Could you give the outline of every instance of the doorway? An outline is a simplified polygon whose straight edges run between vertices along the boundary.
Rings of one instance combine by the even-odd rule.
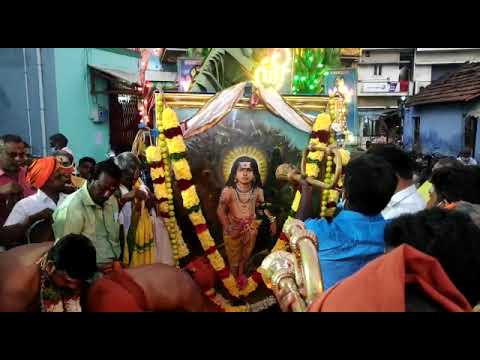
[[[477,129],[478,119],[477,117],[470,116],[465,119],[464,140],[465,149],[466,148],[471,149],[472,152],[472,156],[474,156],[476,149],[475,149],[477,133]]]

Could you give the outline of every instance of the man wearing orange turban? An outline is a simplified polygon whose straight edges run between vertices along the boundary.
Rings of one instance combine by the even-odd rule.
[[[55,171],[58,165],[58,160],[54,157],[46,157],[37,160],[33,162],[31,166],[28,168],[27,175],[26,179],[31,185],[37,189],[39,189],[43,187],[50,177]]]
[[[33,225],[43,220],[51,221],[51,217],[53,212],[66,196],[63,192],[66,184],[74,167],[63,167],[55,157],[46,157],[34,161],[27,171],[26,180],[31,186],[37,189],[37,193],[21,200],[15,205],[3,227],[0,230],[0,238],[5,239],[9,239],[9,244],[4,244],[10,247],[24,243],[27,241],[37,241],[29,238],[28,234]],[[53,240],[53,234],[49,225],[38,241],[51,240]]]

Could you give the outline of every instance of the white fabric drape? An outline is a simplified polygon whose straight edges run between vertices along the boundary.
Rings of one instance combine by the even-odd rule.
[[[186,123],[186,130],[185,123],[182,124],[183,134],[186,139],[204,132],[217,124],[234,109],[235,105],[243,96],[245,87],[248,82],[243,82],[224,90],[216,95],[211,99],[191,118]],[[307,133],[311,132],[312,125],[315,119],[314,115],[306,114],[291,107],[275,89],[258,88],[260,99],[270,112],[286,121],[295,128]]]
[[[184,137],[188,138],[202,132],[202,128],[206,126],[209,128],[217,123],[233,109],[235,105],[243,96],[245,86],[247,82],[243,82],[222,91],[215,96],[190,119],[187,121],[187,128],[184,132]]]
[[[298,129],[307,133],[311,133],[312,125],[306,122],[311,122],[309,118],[304,116],[306,115],[301,112],[296,110],[288,104],[285,101],[282,97],[276,90],[269,88],[258,88],[260,97],[265,105],[272,113],[288,122],[291,125]]]

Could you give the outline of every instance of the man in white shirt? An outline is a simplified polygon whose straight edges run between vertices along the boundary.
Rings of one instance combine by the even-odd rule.
[[[9,215],[4,225],[0,230],[0,239],[5,240],[5,245],[10,246],[24,242],[28,229],[37,222],[43,220],[51,221],[51,215],[60,203],[65,199],[66,195],[63,191],[74,167],[64,168],[55,157],[47,157],[36,160],[29,169],[27,173],[27,180],[34,188],[38,189],[36,193],[23,199],[16,204]]]
[[[472,157],[472,151],[469,149],[464,149],[463,151],[459,153],[459,155],[457,159],[458,160],[467,166],[473,166],[477,165],[477,161]]]
[[[413,166],[411,160],[405,152],[391,144],[382,145],[378,144],[370,148],[368,153],[375,155],[384,159],[392,166],[397,176],[398,181],[395,193],[386,207],[382,212],[383,217],[388,220],[398,217],[404,214],[416,213],[426,208],[426,203],[418,193],[413,180]]]

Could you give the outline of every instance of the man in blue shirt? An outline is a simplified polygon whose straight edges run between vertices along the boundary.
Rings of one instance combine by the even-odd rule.
[[[397,186],[397,179],[391,165],[381,158],[372,155],[366,154],[351,161],[347,166],[345,174],[344,188],[345,206],[330,223],[325,219],[310,219],[312,187],[303,180],[301,184],[302,196],[297,218],[304,221],[307,229],[313,231],[317,235],[319,246],[318,252],[325,290],[341,280],[353,274],[371,260],[384,253],[384,229],[386,222],[380,213],[385,207],[394,193]]]

